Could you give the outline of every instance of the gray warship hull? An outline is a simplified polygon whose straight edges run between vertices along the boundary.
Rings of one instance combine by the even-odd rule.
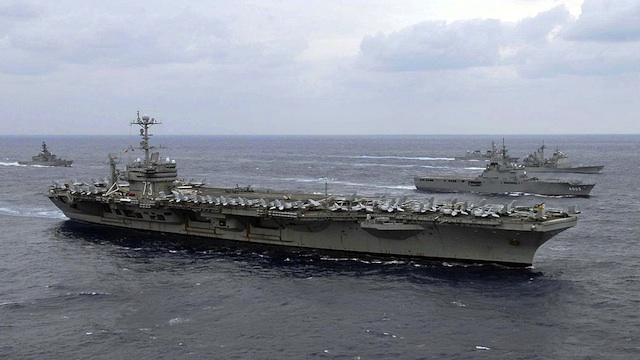
[[[465,161],[482,161],[487,162],[492,160],[492,157],[488,155],[474,156],[476,155],[469,155],[465,156],[462,156],[454,157],[454,160]],[[513,162],[517,162],[519,158],[517,157],[508,157],[508,161]]]
[[[188,201],[127,201],[93,195],[72,194],[64,189],[52,189],[48,195],[51,200],[70,220],[96,224],[148,231],[227,240],[311,249],[433,259],[497,263],[515,266],[531,266],[538,248],[555,235],[575,225],[577,217],[565,215],[553,216],[533,221],[524,221],[519,217],[508,216],[477,218],[472,215],[445,216],[440,212],[425,213],[376,211],[372,212],[348,211],[277,209],[227,205]],[[229,195],[228,190],[202,189],[214,196]],[[238,197],[255,196],[255,193],[235,193]],[[281,198],[286,194],[268,194]],[[318,195],[304,195],[299,198],[313,197]]]
[[[604,166],[589,166],[567,167],[556,167],[534,166],[525,166],[524,167],[527,172],[532,173],[571,173],[592,174],[596,174],[601,173]]]
[[[595,184],[585,184],[577,181],[573,182],[563,181],[539,181],[531,179],[523,180],[514,179],[504,180],[499,179],[495,180],[488,178],[479,177],[475,178],[451,177],[415,177],[414,182],[417,189],[422,191],[441,192],[469,192],[493,194],[518,193],[524,193],[540,195],[585,197],[589,196]]]

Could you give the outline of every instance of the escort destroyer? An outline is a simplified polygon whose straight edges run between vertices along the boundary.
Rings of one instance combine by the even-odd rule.
[[[375,255],[507,264],[513,266],[531,266],[538,248],[555,235],[576,225],[576,211],[545,208],[539,205],[530,207],[516,206],[513,202],[499,205],[489,204],[484,200],[475,205],[455,200],[439,202],[433,199],[411,200],[404,198],[363,198],[316,193],[310,194],[267,191],[260,191],[250,188],[217,188],[179,182],[176,160],[163,160],[150,144],[149,128],[161,122],[140,114],[131,124],[140,126],[140,149],[144,151],[144,157],[127,165],[124,171],[117,170],[114,158],[110,157],[110,179],[96,184],[54,183],[48,191],[48,198],[72,221],[165,233],[172,233],[207,238],[213,242],[218,239],[330,251],[364,253]]]
[[[68,167],[72,165],[73,161],[59,158],[54,154],[49,151],[45,142],[42,142],[42,149],[40,153],[32,157],[32,161],[17,161],[21,165],[28,165],[51,166],[59,166]]]
[[[528,155],[521,160],[525,168],[529,172],[543,172],[566,173],[572,173],[595,174],[600,173],[604,166],[605,165],[586,165],[574,166],[569,160],[567,156],[558,149],[554,151],[551,157],[547,158],[546,159],[544,151],[546,147],[544,144],[533,153]]]

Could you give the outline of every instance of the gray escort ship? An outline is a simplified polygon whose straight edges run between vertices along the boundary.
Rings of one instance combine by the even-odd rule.
[[[541,195],[564,196],[588,196],[595,185],[576,181],[552,180],[543,180],[533,177],[529,177],[526,170],[523,166],[511,163],[507,159],[507,148],[503,145],[502,155],[500,159],[494,159],[478,177],[459,177],[447,176],[417,177],[413,179],[417,190],[439,192],[471,192],[497,194],[514,193],[524,193]]]
[[[455,160],[473,160],[490,161],[495,158],[502,156],[501,150],[499,150],[494,142],[492,141],[491,149],[486,151],[485,153],[482,153],[481,150],[467,151],[465,156],[454,157]],[[507,158],[509,162],[516,162],[519,158],[508,156]]]
[[[373,254],[509,264],[519,266],[530,266],[538,248],[555,235],[577,224],[575,211],[516,206],[512,203],[501,205],[486,204],[484,200],[476,205],[454,201],[439,204],[432,198],[424,201],[384,198],[375,199],[313,194],[293,194],[268,191],[260,192],[249,187],[228,189],[189,185],[178,181],[175,160],[161,161],[157,152],[149,144],[149,127],[161,123],[145,115],[131,123],[141,127],[140,149],[144,151],[144,158],[129,164],[124,172],[118,173],[114,159],[110,161],[111,179],[103,184],[84,185],[74,184],[55,184],[50,187],[48,197],[72,221],[175,234],[293,247]]]
[[[557,149],[550,158],[545,158],[544,150],[546,149],[544,143],[536,152],[528,155],[522,159],[523,164],[526,170],[530,172],[545,172],[568,173],[578,173],[593,174],[600,173],[604,166],[603,165],[581,166],[573,166],[566,155]]]
[[[49,151],[47,147],[45,141],[42,144],[42,149],[40,153],[32,157],[32,161],[17,161],[21,165],[29,165],[52,166],[61,166],[68,167],[72,165],[73,161],[59,158],[54,154]]]

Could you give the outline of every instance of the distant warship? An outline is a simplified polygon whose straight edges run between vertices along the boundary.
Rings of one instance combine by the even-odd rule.
[[[455,160],[474,160],[491,161],[491,160],[502,156],[501,150],[499,150],[494,142],[492,141],[491,149],[483,153],[481,150],[467,151],[465,156],[454,157]],[[507,158],[509,162],[516,162],[519,158],[508,156]]]
[[[122,173],[117,169],[114,158],[110,157],[110,179],[104,183],[85,184],[75,183],[54,184],[49,188],[48,197],[69,219],[86,223],[210,238],[212,242],[219,239],[292,247],[382,255],[497,263],[519,266],[530,266],[538,248],[555,235],[577,224],[576,210],[547,209],[543,206],[519,207],[512,204],[492,205],[482,201],[476,205],[458,201],[436,202],[433,198],[426,200],[382,197],[378,199],[331,195],[325,190],[325,194],[294,194],[286,192],[258,191],[251,188],[215,188],[185,183],[178,180],[175,160],[162,161],[150,143],[149,127],[161,123],[146,115],[139,115],[131,124],[140,126],[141,146],[145,157],[128,164]]]
[[[47,147],[45,142],[43,142],[41,151],[38,155],[32,156],[32,161],[19,161],[18,163],[22,165],[29,165],[52,166],[63,166],[68,167],[72,165],[73,161],[59,158],[54,154],[49,151]]]
[[[550,180],[543,180],[533,177],[529,177],[526,170],[523,166],[508,162],[507,147],[503,145],[502,156],[494,159],[478,177],[433,176],[429,177],[414,177],[414,183],[418,190],[437,192],[471,192],[495,194],[516,193],[525,193],[542,195],[565,196],[588,196],[596,183],[589,184],[578,181]]]
[[[566,155],[564,154],[557,148],[550,158],[545,158],[544,150],[546,146],[543,144],[536,152],[528,155],[521,160],[526,170],[530,172],[542,172],[585,173],[592,174],[599,173],[603,169],[604,165],[581,166],[573,166]]]

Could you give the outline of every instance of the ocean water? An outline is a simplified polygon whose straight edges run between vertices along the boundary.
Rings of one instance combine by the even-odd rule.
[[[197,242],[174,236],[91,226],[69,222],[44,196],[52,181],[103,179],[108,174],[107,153],[118,153],[121,165],[143,155],[139,152],[121,153],[129,145],[139,143],[137,136],[37,137],[0,137],[0,359],[90,358],[95,359],[310,359],[632,359],[640,356],[640,251],[639,136],[509,136],[506,141],[512,155],[522,157],[536,150],[544,142],[551,151],[557,146],[577,164],[605,164],[602,175],[552,174],[538,176],[596,181],[591,198],[458,194],[435,194],[440,201],[455,198],[503,203],[516,199],[519,206],[545,202],[547,206],[564,208],[575,204],[582,212],[577,226],[553,238],[537,252],[533,268],[517,269],[490,265],[465,264],[333,254],[214,241]],[[184,179],[206,180],[209,185],[314,192],[374,196],[387,195],[427,198],[434,194],[416,192],[412,178],[417,175],[453,174],[472,175],[480,173],[485,163],[452,159],[468,150],[488,149],[492,140],[501,143],[502,136],[383,136],[263,137],[169,136],[154,128],[154,144],[162,145],[161,156],[175,159]],[[75,161],[72,168],[21,166],[16,163],[37,153],[44,139],[53,153]]]

